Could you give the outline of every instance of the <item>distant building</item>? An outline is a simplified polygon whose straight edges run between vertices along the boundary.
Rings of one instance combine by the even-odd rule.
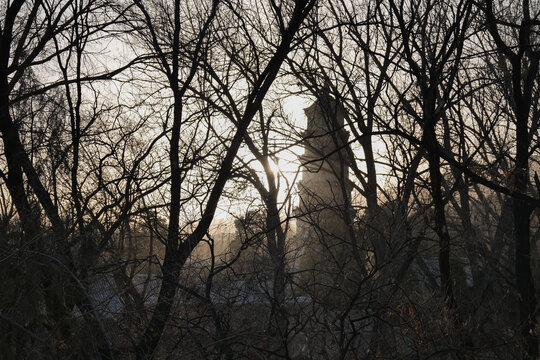
[[[345,277],[350,275],[355,251],[350,239],[351,222],[354,215],[351,205],[351,184],[348,177],[349,170],[347,153],[345,147],[349,135],[344,129],[345,109],[328,95],[318,100],[305,110],[307,125],[304,135],[304,153],[301,157],[302,169],[302,178],[298,185],[300,202],[296,211],[298,219],[296,236],[294,242],[299,249],[300,255],[296,262],[296,267],[302,272],[305,284],[320,284],[340,287]]]

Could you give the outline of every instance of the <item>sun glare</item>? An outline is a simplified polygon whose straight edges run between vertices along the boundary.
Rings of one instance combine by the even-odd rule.
[[[281,171],[280,167],[279,166],[280,161],[279,158],[276,158],[276,160],[270,160],[270,166],[275,176],[278,176]]]

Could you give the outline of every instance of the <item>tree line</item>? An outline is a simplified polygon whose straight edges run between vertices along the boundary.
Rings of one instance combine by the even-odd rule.
[[[540,4],[531,1],[339,0],[264,0],[163,1],[159,0],[11,0],[0,3],[0,201],[1,294],[0,299],[0,352],[7,358],[157,359],[178,358],[394,359],[538,358],[538,248],[540,191],[539,168]],[[325,125],[311,133],[287,109],[287,100],[306,98]],[[320,188],[298,189],[308,174],[321,184]],[[293,175],[278,166],[288,159],[298,164]],[[217,215],[226,213],[231,220],[216,232]],[[324,143],[327,149],[317,153],[309,144]],[[327,222],[339,223],[339,231],[329,229]]]

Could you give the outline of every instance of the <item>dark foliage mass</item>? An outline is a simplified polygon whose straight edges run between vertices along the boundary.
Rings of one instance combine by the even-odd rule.
[[[1,0],[0,13],[0,359],[539,359],[540,206],[540,1],[393,0]]]

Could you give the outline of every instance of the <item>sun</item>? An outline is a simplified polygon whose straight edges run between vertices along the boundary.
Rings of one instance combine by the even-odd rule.
[[[279,165],[280,161],[279,157],[274,159],[269,160],[270,167],[274,176],[279,176],[279,175],[281,172],[282,171]]]

